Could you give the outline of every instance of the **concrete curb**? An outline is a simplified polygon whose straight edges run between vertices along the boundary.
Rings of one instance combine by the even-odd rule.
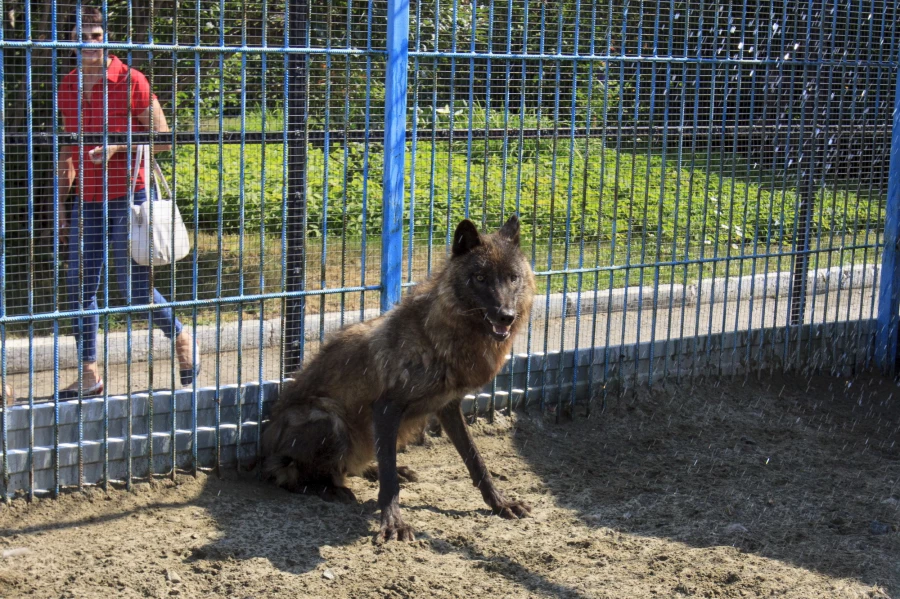
[[[535,298],[532,314],[533,319],[574,317],[579,313],[608,313],[672,305],[742,301],[759,298],[786,298],[790,292],[790,271],[705,280],[698,285],[664,284],[655,289],[651,286],[635,287],[585,292],[577,293],[541,295]],[[197,327],[197,335],[203,354],[274,347],[281,343],[281,319],[245,320],[240,325],[236,322],[227,323],[218,329],[213,325]],[[844,290],[877,287],[880,267],[870,264],[817,270],[809,273],[807,281],[807,294],[812,296]],[[53,337],[34,338],[31,352],[28,339],[11,339],[6,342],[7,374],[27,373],[29,369],[29,354],[33,351],[34,371],[53,371]],[[341,328],[341,313],[326,313],[323,319],[315,315],[307,317],[303,336],[309,341],[318,341],[322,327],[327,335]],[[121,364],[128,361],[127,333],[110,333],[108,364]],[[147,330],[131,333],[131,362],[148,362],[150,342]],[[59,338],[59,369],[77,368],[78,362],[74,337]],[[171,359],[171,345],[159,330],[153,332],[153,361],[167,361]],[[344,312],[343,324],[360,322],[359,309]],[[375,318],[381,312],[377,309],[366,309],[364,320]],[[104,340],[101,334],[98,343],[98,355],[103,356]]]

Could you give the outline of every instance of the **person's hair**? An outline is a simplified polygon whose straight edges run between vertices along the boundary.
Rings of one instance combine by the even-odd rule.
[[[82,26],[86,25],[103,27],[103,16],[100,10],[93,6],[82,5],[81,10],[81,20]],[[70,14],[66,34],[71,34],[72,30],[77,26],[77,9]]]

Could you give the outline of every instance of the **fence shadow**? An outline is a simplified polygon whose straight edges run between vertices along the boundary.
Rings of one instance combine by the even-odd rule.
[[[788,563],[835,578],[849,578],[900,593],[900,571],[891,556],[900,555],[900,541],[896,482],[900,476],[900,448],[896,442],[900,411],[895,384],[873,375],[849,379],[765,374],[759,378],[738,378],[626,392],[623,396],[609,400],[607,413],[557,425],[545,417],[531,415],[520,418],[514,440],[519,453],[547,487],[558,506],[574,510],[586,525],[646,537],[664,538],[698,548],[733,545],[738,551]]]

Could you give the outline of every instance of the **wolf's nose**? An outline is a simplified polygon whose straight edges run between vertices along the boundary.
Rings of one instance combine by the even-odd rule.
[[[515,311],[509,310],[503,310],[501,309],[498,313],[497,320],[498,324],[505,326],[511,325],[515,319],[516,315]]]

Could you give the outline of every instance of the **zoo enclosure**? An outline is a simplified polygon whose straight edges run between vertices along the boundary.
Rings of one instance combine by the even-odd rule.
[[[68,41],[63,17],[81,4],[5,2],[0,57],[2,89],[0,319],[0,375],[14,384],[22,401],[2,411],[3,494],[57,492],[64,486],[131,481],[138,476],[246,463],[258,450],[258,425],[280,382],[338,325],[371,317],[393,304],[441,260],[456,221],[469,216],[483,228],[497,227],[513,211],[523,218],[523,245],[535,267],[541,289],[527,330],[501,376],[468,404],[472,410],[520,405],[561,412],[602,408],[603,397],[629,381],[809,364],[839,368],[892,367],[896,364],[900,187],[897,6],[884,2],[583,2],[337,1],[149,3],[105,1],[107,39],[99,46],[145,72],[165,108],[172,135],[62,133],[55,98],[61,74],[78,67],[85,44]],[[59,190],[50,173],[61,146],[104,143],[176,143],[162,164],[192,233],[192,259],[154,270],[156,284],[203,344],[205,377],[188,389],[177,389],[175,359],[163,337],[146,334],[140,307],[121,300],[105,271],[100,300],[106,388],[103,396],[62,403],[57,394],[80,365],[65,324],[86,311],[65,309],[57,228]]]

